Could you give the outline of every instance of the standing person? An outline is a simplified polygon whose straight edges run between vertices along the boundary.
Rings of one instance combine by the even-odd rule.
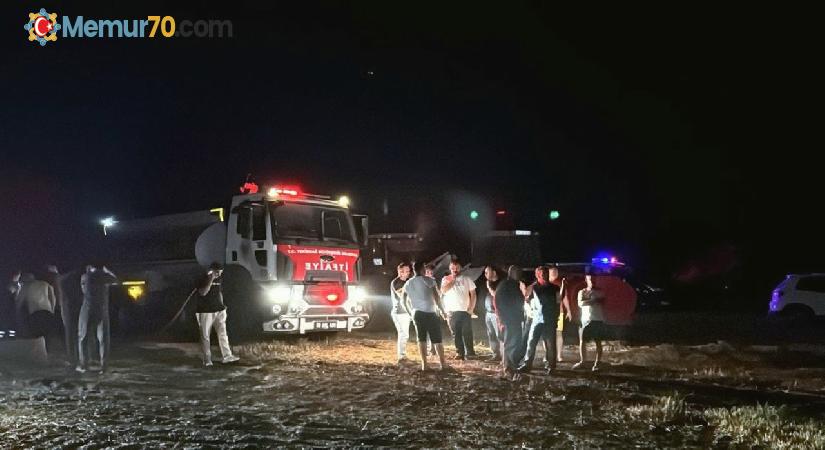
[[[521,269],[517,266],[511,265],[508,269],[508,278],[500,282],[496,289],[494,300],[494,306],[502,335],[503,346],[502,375],[506,377],[511,377],[515,380],[518,375],[516,371],[523,354],[521,347],[522,323],[524,319],[523,307],[524,301],[522,291],[520,287]]]
[[[79,268],[62,275],[60,281],[64,304],[60,305],[61,311],[61,318],[64,322],[64,330],[66,331],[68,340],[67,345],[71,350],[72,357],[70,367],[75,368],[79,363],[79,355],[77,349],[78,330],[80,309],[83,303],[84,295],[82,289],[82,276],[89,270],[88,266],[83,266]],[[95,350],[91,349],[94,339],[87,339],[86,354],[93,354]]]
[[[402,364],[408,361],[406,354],[406,348],[409,338],[409,331],[412,318],[410,313],[407,309],[407,304],[405,300],[404,286],[411,275],[411,265],[406,262],[402,262],[397,267],[397,277],[391,281],[390,290],[390,297],[392,301],[391,317],[397,332],[397,337],[396,354],[398,363]]]
[[[502,361],[501,346],[501,333],[495,311],[494,303],[495,291],[500,281],[498,273],[496,269],[491,265],[487,265],[484,270],[484,274],[486,279],[485,286],[482,292],[484,296],[485,316],[485,324],[489,343],[492,353],[491,360]]]
[[[558,311],[558,297],[559,287],[549,281],[547,267],[541,266],[535,270],[536,280],[527,290],[530,299],[533,319],[530,328],[529,337],[525,356],[521,364],[518,368],[519,372],[529,372],[532,368],[532,364],[535,357],[536,349],[539,341],[544,342],[545,352],[545,368],[549,372],[555,369],[556,363],[556,347],[555,343],[556,335],[555,330]]]
[[[56,329],[55,313],[56,301],[54,291],[47,282],[35,279],[34,274],[26,273],[21,276],[21,286],[16,297],[16,308],[18,312],[18,324],[22,323],[27,335],[31,337],[38,337],[43,336],[46,340],[47,350],[55,351],[54,333]]]
[[[212,366],[211,349],[211,335],[213,327],[218,338],[223,364],[239,361],[239,357],[232,354],[232,350],[230,346],[226,329],[226,322],[227,318],[226,307],[223,300],[221,283],[217,282],[221,277],[223,270],[221,264],[213,263],[197,287],[196,319],[199,326],[203,362],[204,366]]]
[[[529,339],[529,335],[533,320],[533,311],[530,304],[530,295],[531,297],[530,289],[532,285],[527,285],[523,279],[519,283],[523,296],[523,304],[522,339],[521,345],[523,350],[526,350]]]
[[[577,302],[581,310],[581,315],[582,329],[579,349],[580,357],[580,361],[572,366],[573,369],[581,368],[586,360],[586,345],[588,341],[594,341],[596,346],[596,355],[594,364],[591,370],[598,371],[602,355],[602,342],[605,332],[604,318],[602,304],[604,297],[603,292],[595,287],[593,276],[587,273],[585,276],[586,287],[578,293]]]
[[[564,342],[563,335],[565,324],[572,324],[573,320],[573,312],[570,303],[567,286],[566,279],[559,276],[559,272],[558,267],[554,266],[549,269],[548,275],[549,281],[559,287],[559,293],[560,305],[556,329],[556,362],[563,362],[563,350]],[[578,326],[574,327],[578,330]]]
[[[77,364],[77,348],[74,344],[77,333],[76,327],[77,323],[76,312],[69,305],[62,287],[62,279],[56,265],[47,265],[44,279],[53,289],[57,305],[60,310],[61,321],[63,326],[63,342],[66,355],[66,360],[70,366]]]
[[[435,271],[435,267],[433,263],[429,263],[424,265],[424,275],[431,278],[435,281],[435,277],[434,275]],[[435,345],[430,342],[430,344],[428,347],[430,350],[428,356],[437,354],[436,350]],[[440,293],[436,288],[436,294],[439,296],[439,302],[441,298]],[[443,313],[443,307],[442,310]],[[437,282],[436,285],[437,287]],[[442,339],[443,341],[443,336]]]
[[[453,260],[449,266],[450,273],[441,279],[441,293],[443,297],[443,301],[448,317],[449,324],[454,337],[456,352],[455,359],[462,360],[476,356],[474,349],[471,318],[475,307],[476,301],[475,282],[468,277],[460,274],[461,266],[458,260]]]
[[[86,342],[93,329],[96,336],[100,358],[100,373],[107,371],[110,347],[109,294],[109,287],[118,281],[115,275],[100,262],[87,266],[87,271],[81,277],[81,288],[83,295],[83,302],[80,310],[78,324],[78,363],[76,370],[81,373],[87,370]]]
[[[428,370],[427,354],[428,340],[432,343],[438,356],[442,370],[447,370],[442,342],[441,319],[445,316],[439,295],[436,281],[432,277],[417,275],[408,280],[403,287],[406,294],[407,309],[413,313],[413,320],[416,329],[418,344],[422,360],[421,371]],[[423,273],[427,273],[426,266]]]
[[[522,333],[521,336],[521,347],[526,353],[530,337],[530,331],[533,327],[533,317],[536,310],[540,310],[541,306],[536,303],[535,309],[532,301],[533,295],[533,287],[538,279],[543,274],[542,270],[542,266],[538,266],[533,271],[534,283],[528,284],[523,281],[519,284],[521,287],[521,291],[524,295],[524,323],[521,328]],[[547,365],[547,355],[549,352],[547,349],[547,342],[543,339],[540,339],[544,347],[545,360],[544,358],[545,368]]]

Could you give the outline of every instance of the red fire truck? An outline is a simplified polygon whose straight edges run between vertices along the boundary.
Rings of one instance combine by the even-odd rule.
[[[369,318],[364,309],[366,294],[360,283],[362,261],[359,249],[367,237],[367,217],[351,214],[347,197],[338,199],[305,193],[298,186],[273,186],[260,193],[257,185],[246,182],[239,195],[234,196],[229,207],[122,222],[107,221],[104,242],[108,252],[106,258],[122,282],[113,302],[119,304],[119,319],[143,330],[168,320],[181,305],[210,264],[217,262],[225,266],[221,284],[229,311],[227,324],[234,332],[296,334],[319,332],[350,331],[364,327]],[[179,316],[184,320],[191,319],[191,311]]]

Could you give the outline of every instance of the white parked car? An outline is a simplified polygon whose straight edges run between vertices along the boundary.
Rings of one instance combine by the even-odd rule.
[[[825,316],[825,274],[815,273],[811,274],[790,274],[773,290],[769,308],[769,313],[798,318],[812,318],[816,316]]]

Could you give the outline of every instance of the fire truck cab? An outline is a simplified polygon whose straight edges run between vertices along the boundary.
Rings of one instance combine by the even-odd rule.
[[[265,192],[249,192],[233,197],[227,221],[226,255],[226,295],[247,296],[241,290],[246,286],[257,286],[256,294],[248,297],[258,306],[248,309],[261,312],[258,320],[263,332],[301,334],[319,331],[350,331],[364,327],[369,318],[364,309],[366,294],[360,283],[361,269],[360,247],[367,230],[366,216],[356,216],[357,228],[346,197],[336,200],[323,196],[304,193],[296,186],[271,187]],[[249,276],[250,284],[242,279]]]

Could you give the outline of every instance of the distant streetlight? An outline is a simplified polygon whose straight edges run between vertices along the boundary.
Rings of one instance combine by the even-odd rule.
[[[472,220],[476,221],[479,217],[479,213],[475,210],[472,210],[469,215],[471,219]]]
[[[117,222],[114,217],[108,217],[101,220],[100,224],[103,228],[104,235],[107,235],[107,229],[114,226]]]
[[[557,220],[560,216],[560,215],[559,211],[555,210],[551,210],[549,214],[549,219],[552,220]]]

